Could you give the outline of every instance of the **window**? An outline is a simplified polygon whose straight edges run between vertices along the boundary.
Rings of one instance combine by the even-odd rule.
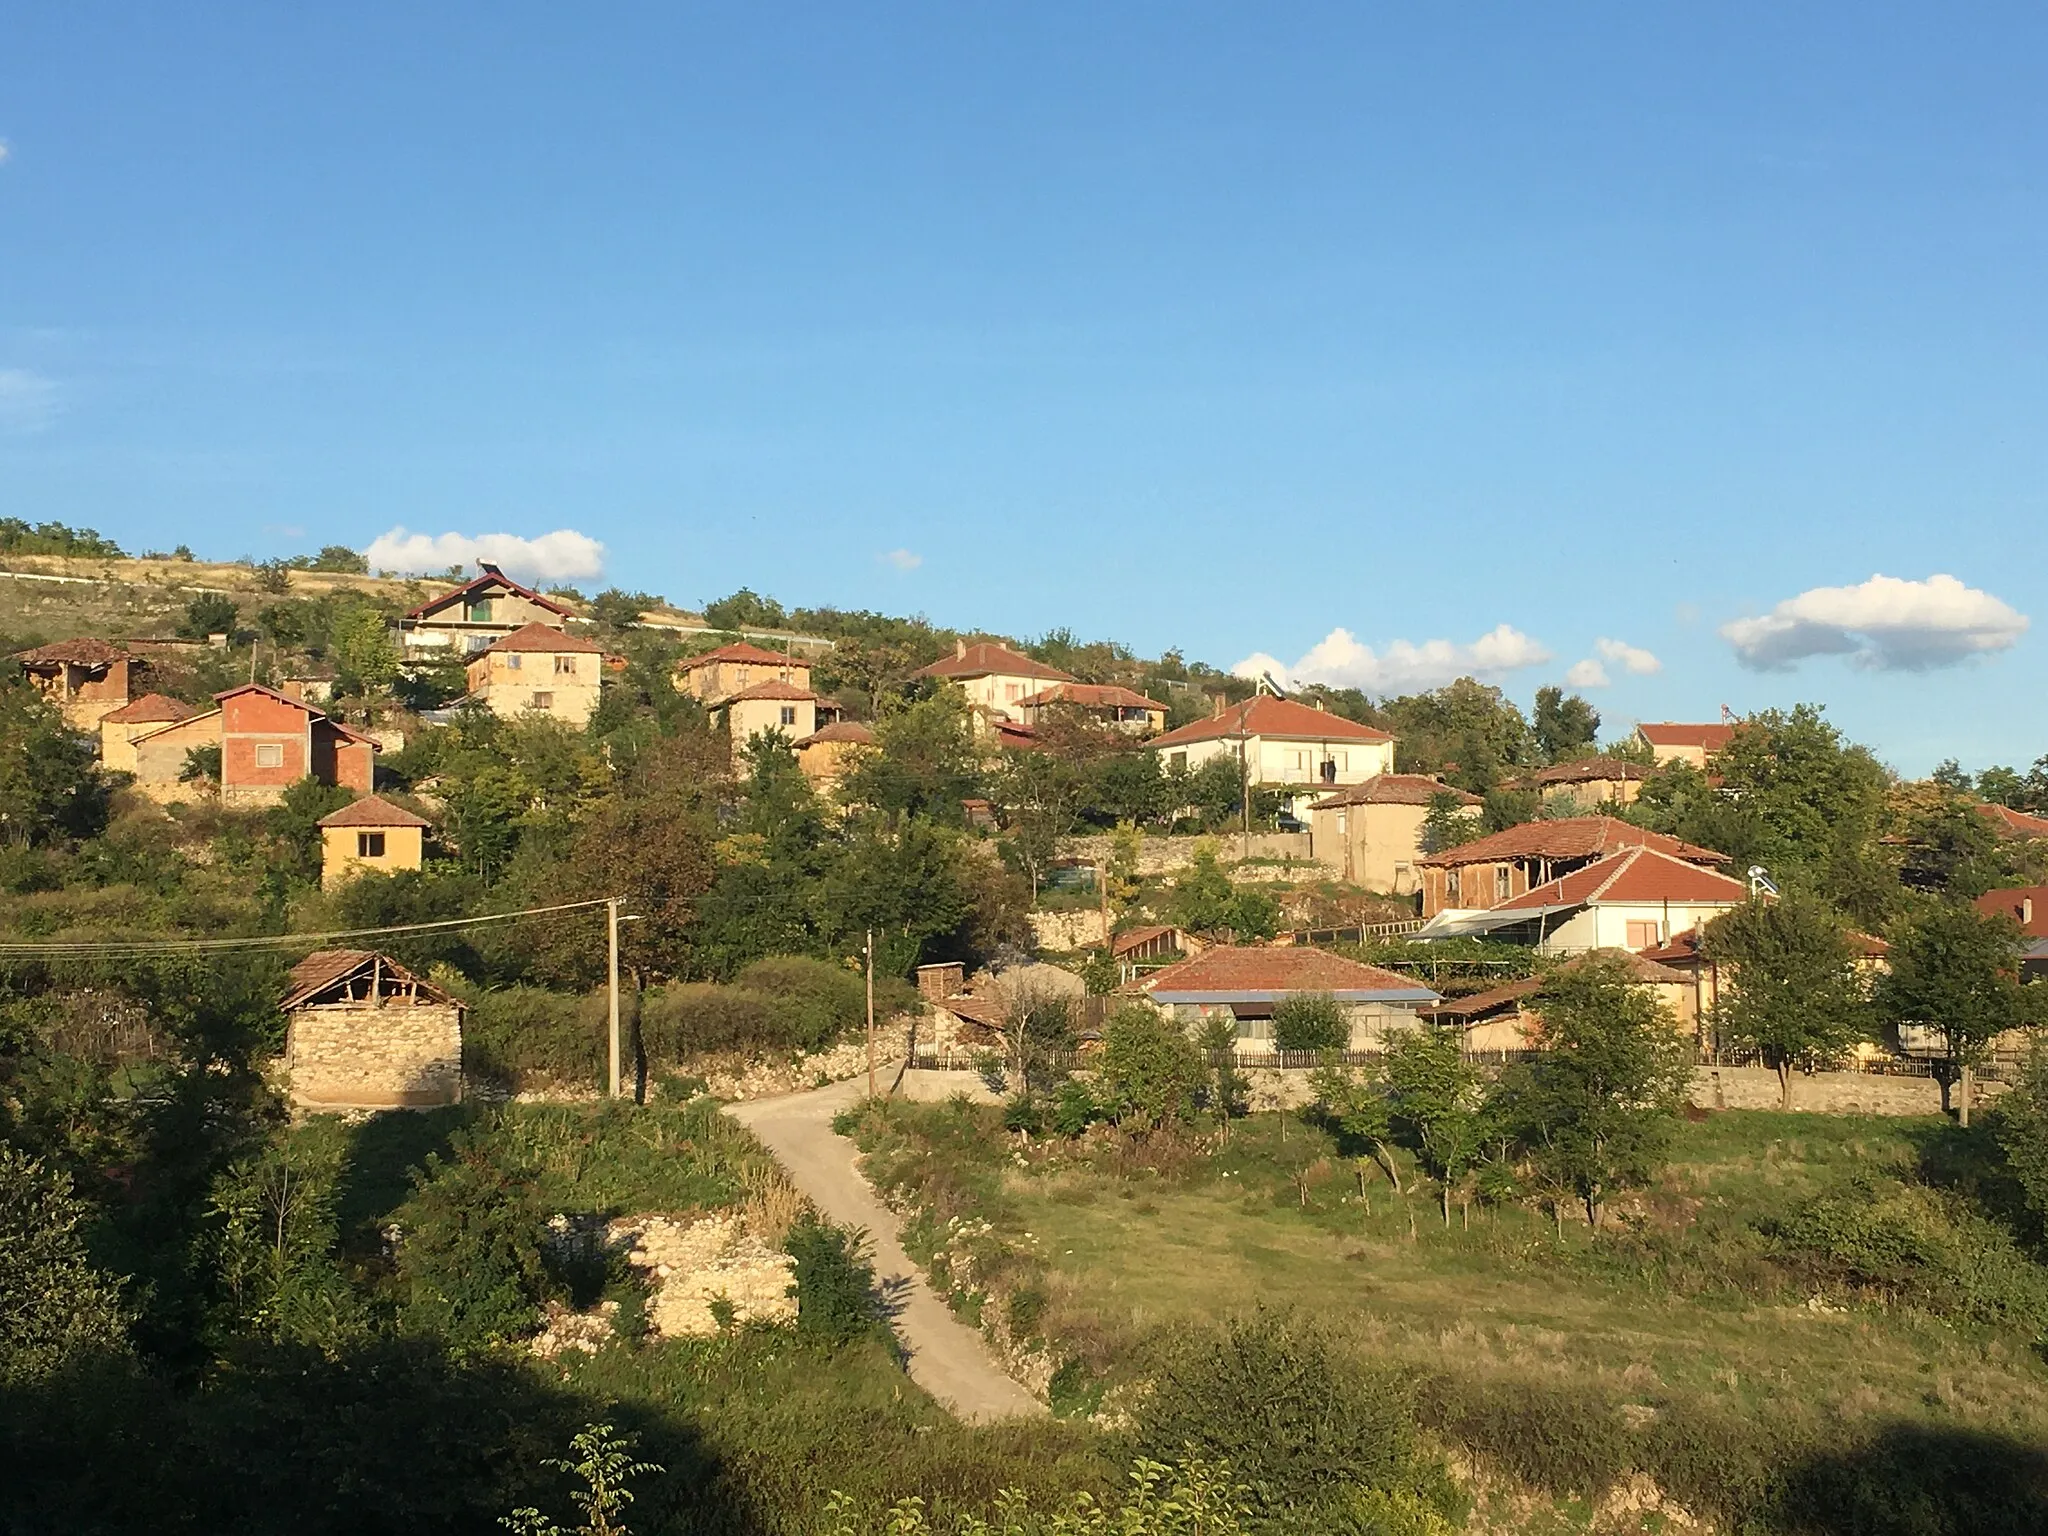
[[[1495,902],[1507,901],[1511,895],[1512,872],[1508,864],[1495,867]]]
[[[357,842],[357,857],[364,859],[382,859],[385,854],[385,832],[359,832]]]
[[[780,707],[779,714],[780,724],[786,726],[794,726],[796,722],[796,708],[792,705],[785,705]]]
[[[1170,754],[1169,761],[1170,769],[1177,772],[1185,772],[1188,766],[1188,754],[1184,751],[1175,751]]]
[[[258,743],[255,748],[255,763],[258,768],[281,768],[283,764],[283,746],[279,743]]]
[[[473,598],[466,603],[465,615],[468,622],[483,623],[490,622],[492,615],[492,604],[490,598]]]
[[[1461,898],[1461,872],[1455,868],[1446,872],[1445,883],[1445,900],[1448,905],[1456,906]]]
[[[470,635],[463,638],[467,652],[474,653],[487,649],[493,642],[493,637],[488,635]]]
[[[1627,946],[1631,951],[1657,947],[1661,942],[1660,923],[1653,921],[1630,921],[1626,923]]]
[[[1015,683],[1004,684],[1004,694],[1006,702],[1017,702],[1022,696],[1022,685]]]
[[[556,655],[554,659],[554,672],[559,676],[574,676],[577,669],[577,658],[569,655]]]
[[[553,697],[552,692],[538,691],[532,694],[530,708],[539,711],[552,710]]]
[[[510,670],[520,670],[522,666],[522,657],[518,652],[504,653],[505,666]]]
[[[1272,1019],[1268,1017],[1241,1017],[1236,1020],[1236,1039],[1248,1041],[1270,1041],[1273,1037]]]

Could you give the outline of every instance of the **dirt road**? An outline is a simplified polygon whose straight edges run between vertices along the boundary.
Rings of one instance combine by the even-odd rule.
[[[878,1282],[892,1303],[894,1328],[907,1354],[910,1377],[958,1416],[972,1422],[1045,1414],[1045,1407],[1000,1369],[980,1335],[953,1316],[900,1246],[900,1223],[855,1169],[853,1144],[831,1131],[833,1116],[866,1095],[866,1079],[862,1078],[799,1094],[729,1105],[725,1112],[752,1131],[775,1155],[798,1188],[833,1222],[865,1228],[870,1237]]]

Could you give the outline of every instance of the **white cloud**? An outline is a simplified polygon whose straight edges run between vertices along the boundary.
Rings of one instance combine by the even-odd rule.
[[[1565,675],[1565,684],[1576,689],[1603,688],[1611,685],[1611,679],[1605,668],[1599,660],[1589,658],[1575,662]]]
[[[1603,637],[1596,640],[1595,649],[1602,660],[1616,664],[1632,675],[1645,676],[1657,674],[1662,670],[1662,662],[1653,653],[1618,640]],[[1605,677],[1603,670],[1603,683],[1594,686],[1604,685]]]
[[[907,549],[900,548],[889,552],[881,557],[888,564],[899,571],[906,572],[914,571],[922,565],[924,557]]]
[[[1998,598],[1939,573],[1920,582],[1876,575],[1858,586],[1814,588],[1780,603],[1766,615],[1730,621],[1719,632],[1733,646],[1739,663],[1756,670],[1781,671],[1816,655],[1845,655],[1856,665],[1875,670],[1923,670],[1955,665],[1973,656],[2010,648],[2029,627],[2029,619]]]
[[[0,431],[25,434],[44,430],[53,423],[59,411],[60,389],[56,382],[25,369],[0,368]]]
[[[1291,667],[1264,652],[1249,656],[1232,668],[1236,675],[1254,677],[1268,671],[1279,681],[1295,684],[1319,683],[1340,687],[1355,687],[1374,694],[1395,694],[1430,689],[1468,675],[1490,680],[1550,660],[1550,653],[1539,643],[1504,623],[1467,645],[1434,639],[1418,645],[1405,640],[1392,641],[1381,652],[1360,643],[1348,629],[1336,628]]]
[[[365,553],[371,569],[424,574],[485,561],[501,566],[510,574],[538,580],[562,581],[600,577],[603,573],[605,545],[579,532],[562,528],[531,539],[509,533],[491,533],[474,536],[452,532],[435,535],[410,532],[400,525],[375,539]]]
[[[4,164],[11,155],[11,146],[5,141],[0,139],[0,164]]]

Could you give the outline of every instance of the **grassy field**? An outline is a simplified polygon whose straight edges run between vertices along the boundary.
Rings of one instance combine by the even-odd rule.
[[[1000,1131],[1000,1111],[960,1103],[871,1111],[858,1130],[873,1178],[919,1211],[910,1232],[968,1314],[1038,1340],[1064,1363],[1054,1398],[1070,1411],[1090,1410],[1148,1373],[1192,1327],[1266,1306],[1311,1313],[1362,1356],[1403,1367],[1444,1438],[1565,1493],[1644,1469],[1730,1507],[1754,1493],[1735,1485],[1767,1475],[1770,1448],[1892,1436],[1988,1436],[2009,1447],[2048,1446],[2048,1375],[2035,1326],[1973,1320],[1968,1304],[1851,1283],[1773,1236],[1773,1225],[1828,1193],[1860,1189],[1874,1202],[1908,1189],[1995,1205],[1998,1191],[1977,1186],[1979,1147],[1943,1122],[1729,1112],[1683,1126],[1664,1177],[1621,1211],[1620,1230],[1599,1235],[1522,1206],[1453,1208],[1446,1230],[1431,1186],[1397,1195],[1378,1169],[1361,1170],[1299,1117],[1260,1116],[1206,1139],[1132,1148],[1108,1139],[1027,1144]],[[1613,1421],[1639,1433],[1609,1438]]]

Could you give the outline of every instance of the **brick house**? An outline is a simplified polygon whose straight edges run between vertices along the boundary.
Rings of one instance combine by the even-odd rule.
[[[513,580],[494,564],[479,562],[480,575],[409,610],[397,623],[407,656],[449,654],[464,658],[533,623],[561,630],[575,614],[560,602]]]
[[[318,820],[322,841],[322,889],[333,890],[365,872],[388,873],[419,870],[423,867],[424,837],[430,825],[423,817],[371,793]]]
[[[294,967],[280,1008],[287,1020],[285,1061],[295,1105],[313,1109],[432,1107],[457,1103],[462,1097],[462,1003],[381,953],[356,950],[329,950],[312,953]]]
[[[1320,864],[1340,870],[1345,881],[1399,896],[1419,890],[1418,862],[1423,858],[1422,831],[1431,803],[1439,796],[1448,796],[1466,817],[1476,818],[1482,803],[1480,797],[1455,789],[1432,777],[1416,774],[1381,774],[1310,805],[1311,854]]]
[[[1540,1044],[1541,1014],[1532,1001],[1544,982],[1531,976],[1471,996],[1444,1000],[1420,1011],[1422,1019],[1441,1028],[1457,1028],[1466,1051],[1518,1051],[1534,1048]],[[1700,1004],[1695,979],[1687,973],[1623,951],[1614,952],[1628,964],[1631,981],[1667,1010],[1681,1033],[1696,1039],[1699,1033]]]
[[[1309,947],[1259,947],[1219,945],[1124,984],[1119,992],[1148,1002],[1195,1034],[1214,1018],[1233,1021],[1237,1052],[1262,1055],[1273,1050],[1272,1019],[1275,1006],[1289,995],[1305,992],[1330,993],[1343,1007],[1351,1023],[1350,1049],[1374,1049],[1390,1035],[1418,1027],[1418,1009],[1441,1001],[1440,995],[1412,978]]]
[[[1527,782],[1546,806],[1570,800],[1583,805],[1608,804],[1626,805],[1633,802],[1654,770],[1641,764],[1616,758],[1598,756],[1550,765],[1530,775]]]
[[[175,798],[187,753],[194,747],[217,745],[221,752],[220,791],[224,804],[254,806],[276,804],[287,789],[306,776],[368,794],[373,787],[376,742],[316,709],[259,684],[246,684],[216,695],[216,710],[168,724],[135,739],[137,785],[154,798]]]
[[[32,685],[45,698],[56,704],[68,725],[79,731],[94,732],[104,716],[131,703],[131,688],[148,665],[123,648],[101,639],[85,637],[52,643],[16,653],[14,659],[21,664]]]
[[[1141,737],[1155,735],[1164,729],[1167,706],[1125,687],[1070,682],[1054,684],[1031,694],[1019,701],[1018,708],[1022,723],[1035,727],[1068,712],[1093,720],[1123,734]]]
[[[472,654],[466,668],[469,697],[483,703],[492,713],[507,717],[530,713],[545,714],[579,728],[585,725],[599,703],[604,667],[603,649],[591,640],[543,624],[529,623]]]
[[[794,743],[800,768],[813,785],[822,791],[831,789],[848,771],[850,756],[858,750],[875,744],[874,732],[867,724],[854,721],[838,721],[822,727]]]
[[[1607,816],[1567,817],[1522,824],[1416,861],[1422,878],[1422,916],[1427,920],[1446,910],[1487,909],[1628,847],[1650,847],[1699,865],[1717,865],[1725,856]]]

